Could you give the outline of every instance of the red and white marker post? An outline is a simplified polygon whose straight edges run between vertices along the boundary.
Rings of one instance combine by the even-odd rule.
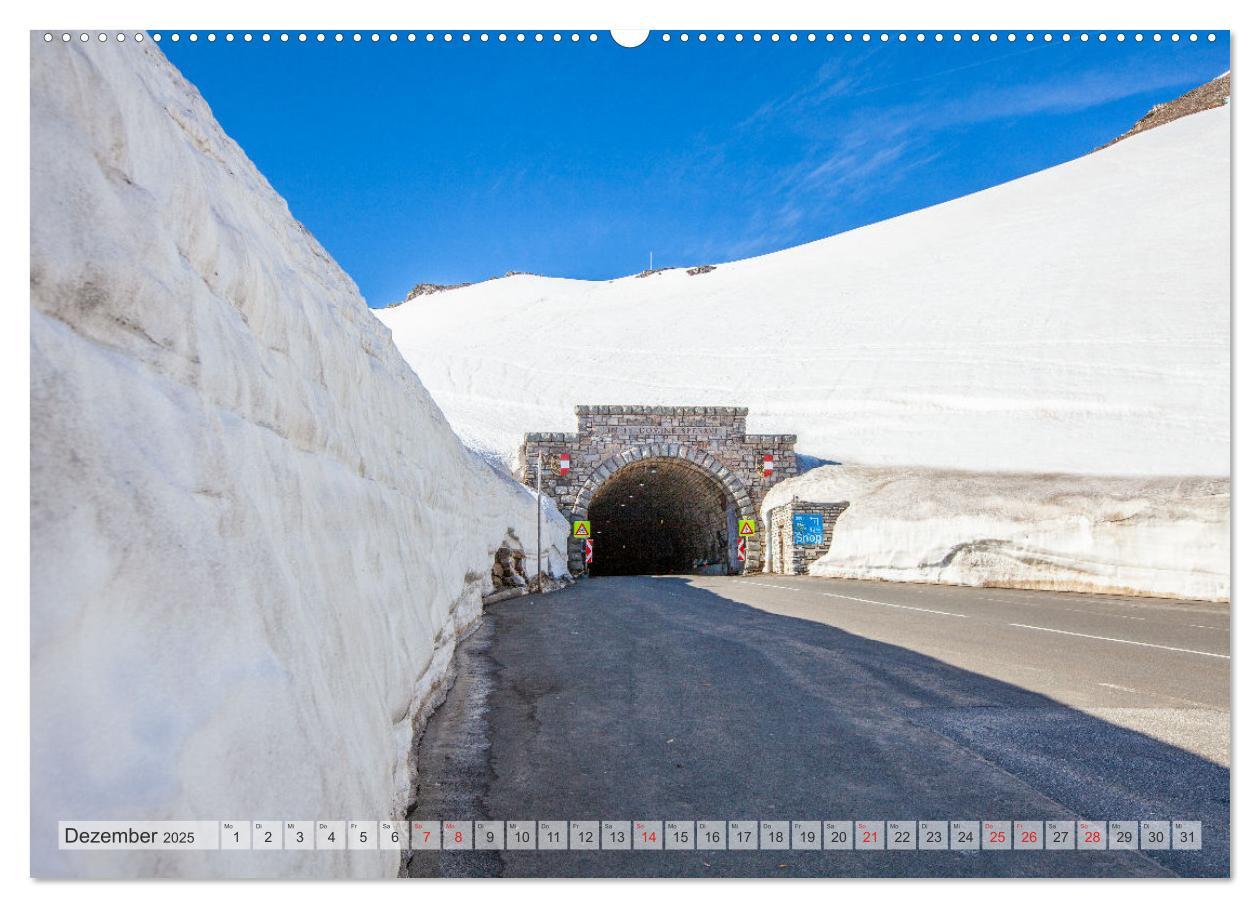
[[[770,478],[775,470],[774,457],[770,453],[763,456],[763,477]]]
[[[570,455],[567,453],[562,453],[559,457],[559,475],[562,477],[566,476],[570,470]]]
[[[738,540],[737,549],[737,558],[739,562],[746,562],[746,538],[741,536]]]
[[[590,565],[593,561],[593,540],[587,539],[584,543],[584,563]]]

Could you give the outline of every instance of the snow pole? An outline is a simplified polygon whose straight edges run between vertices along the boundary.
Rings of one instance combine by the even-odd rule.
[[[537,453],[536,486],[536,508],[537,528],[536,543],[537,563],[536,567],[538,592],[543,592],[541,552],[542,548],[541,536],[542,526],[541,487],[542,463],[541,449]]]

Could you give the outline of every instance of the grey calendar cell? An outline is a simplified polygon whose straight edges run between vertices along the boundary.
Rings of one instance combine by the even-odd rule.
[[[822,850],[822,826],[821,821],[811,820],[797,820],[791,822],[791,849],[796,850]]]
[[[600,822],[595,820],[576,820],[568,823],[569,836],[569,850],[600,850]]]
[[[1202,821],[1174,820],[1172,824],[1172,850],[1202,850]]]
[[[1006,820],[986,820],[981,823],[981,850],[1011,850],[1011,837],[1012,821]]]
[[[474,822],[474,848],[478,850],[500,850],[504,849],[505,833],[505,821],[496,821],[480,820]]]
[[[1113,850],[1137,850],[1139,842],[1138,825],[1136,821],[1111,820],[1108,824],[1108,838],[1109,848]]]
[[[1014,822],[1012,846],[1016,850],[1043,850],[1045,833],[1043,821],[1020,820]]]
[[[1148,821],[1140,821],[1139,827],[1140,833],[1140,848],[1144,850],[1169,850],[1171,846],[1171,825],[1169,821]]]
[[[275,820],[273,821],[254,821],[252,825],[252,850],[279,850],[283,848],[283,821]]]
[[[347,845],[350,850],[378,850],[378,833],[376,821],[350,821],[347,825]]]
[[[1047,820],[1045,824],[1045,840],[1044,844],[1046,850],[1074,850],[1076,846],[1076,823],[1072,820]]]
[[[473,821],[443,821],[442,826],[442,850],[473,850]]]
[[[251,829],[249,821],[222,821],[219,827],[219,847],[224,850],[249,850],[251,846]]]
[[[725,850],[727,846],[727,820],[701,820],[696,822],[696,848],[704,850]]]
[[[315,850],[315,821],[286,821],[284,825],[284,850]]]
[[[950,850],[979,850],[980,821],[962,821],[956,820],[950,822]]]
[[[435,850],[442,850],[442,830],[441,823],[435,820],[412,821],[410,825],[410,846],[412,850],[422,851]]]
[[[696,846],[696,833],[695,822],[690,820],[684,821],[666,821],[664,825],[664,846],[666,850],[693,850]]]
[[[881,850],[885,848],[885,821],[859,820],[854,822],[854,845],[856,850]]]
[[[1077,825],[1077,850],[1105,850],[1107,846],[1107,833],[1105,821],[1089,820],[1078,820]]]
[[[761,821],[759,825],[760,845],[760,850],[787,850],[790,846],[790,825],[788,821]]]
[[[510,850],[535,850],[538,844],[537,839],[537,825],[535,821],[517,820],[519,821],[507,821],[505,825],[505,849]]]
[[[633,850],[661,850],[663,846],[664,833],[662,821],[633,821]]]
[[[759,849],[758,828],[757,821],[749,820],[730,820],[728,826],[728,849],[733,850],[755,850]]]
[[[539,850],[568,850],[569,825],[566,821],[558,820],[539,820],[537,826],[537,846]]]
[[[408,847],[410,838],[407,821],[388,820],[386,821],[378,821],[378,841],[380,850],[393,850],[400,851]]]
[[[949,825],[947,821],[940,820],[918,821],[918,850],[947,850],[949,846]]]
[[[886,847],[890,850],[916,850],[916,822],[908,820],[889,820],[886,825],[886,834],[887,838]]]
[[[601,834],[600,838],[602,850],[631,850],[631,821],[611,821],[605,820],[600,823]]]
[[[823,821],[823,850],[853,850],[853,821]]]
[[[346,821],[325,820],[316,822],[316,850],[344,850],[346,846]]]

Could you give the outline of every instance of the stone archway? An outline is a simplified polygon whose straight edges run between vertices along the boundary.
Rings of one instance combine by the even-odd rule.
[[[728,406],[579,405],[574,409],[578,419],[578,432],[539,432],[526,434],[515,467],[517,476],[529,486],[539,485],[571,520],[587,520],[601,489],[609,491],[607,484],[620,471],[655,459],[700,473],[728,501],[735,516],[755,518],[767,491],[776,483],[797,473],[794,435],[747,433],[747,408]],[[741,567],[744,571],[760,569],[761,536],[747,538],[747,559]],[[580,540],[569,541],[569,570],[575,575],[585,572]],[[730,530],[733,565],[735,530]]]

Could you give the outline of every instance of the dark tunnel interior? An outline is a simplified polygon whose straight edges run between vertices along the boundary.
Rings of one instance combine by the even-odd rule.
[[[588,509],[594,539],[594,560],[590,567],[592,575],[667,574],[725,572],[729,559],[728,497],[719,483],[704,472],[683,461],[660,459],[634,462],[610,477],[596,493]]]

